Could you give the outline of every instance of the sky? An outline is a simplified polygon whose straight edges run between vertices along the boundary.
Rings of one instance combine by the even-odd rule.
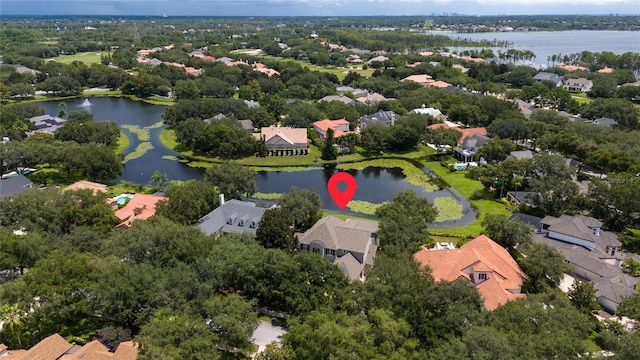
[[[333,16],[424,15],[450,13],[473,15],[494,15],[498,14],[517,15],[576,14],[640,14],[640,0],[0,0],[0,15],[160,15],[175,16]]]

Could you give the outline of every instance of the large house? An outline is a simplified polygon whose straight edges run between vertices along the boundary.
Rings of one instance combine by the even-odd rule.
[[[429,83],[434,81],[433,77],[427,74],[420,74],[418,75],[411,75],[404,78],[400,80],[401,82],[410,81],[415,82],[421,85],[425,86]]]
[[[394,125],[397,120],[401,118],[399,115],[392,111],[381,110],[373,114],[367,115],[360,118],[360,127],[364,128],[369,125],[374,124],[385,126],[389,126]]]
[[[624,297],[631,296],[639,292],[635,289],[640,280],[623,273],[620,264],[627,254],[620,251],[621,243],[616,234],[601,229],[602,223],[596,219],[581,215],[570,216],[564,214],[558,218],[548,216],[541,220],[536,229],[535,242],[544,243],[554,248],[564,255],[565,259],[573,268],[573,274],[592,282],[596,291],[597,302],[605,308],[615,312]]]
[[[562,86],[563,84],[563,78],[554,73],[546,72],[540,72],[534,76],[533,79],[536,82],[549,81],[553,83],[557,86]]]
[[[431,269],[431,273],[436,281],[454,281],[460,279],[472,286],[476,287],[482,298],[486,309],[492,311],[509,301],[525,297],[521,292],[521,288],[526,276],[507,250],[486,236],[482,235],[465,244],[458,249],[428,249],[424,248],[417,252],[413,256],[416,262],[423,266],[427,266]]]
[[[114,352],[110,352],[107,347],[97,340],[94,340],[82,346],[78,345],[73,345],[56,333],[42,340],[38,343],[28,350],[7,350],[6,345],[0,344],[0,358],[4,360],[80,360],[136,360],[139,348],[138,344],[131,341],[121,342]]]
[[[260,221],[266,210],[273,206],[241,201],[233,199],[225,202],[223,196],[221,196],[221,205],[200,219],[199,220],[199,228],[205,233],[209,235],[217,235],[234,232],[236,233],[249,232],[255,235],[257,229]]]
[[[332,120],[326,119],[314,122],[313,125],[314,130],[322,139],[326,139],[326,134],[329,128],[333,129],[334,133],[334,138],[337,138],[346,134],[350,132],[349,129],[349,121],[343,118],[343,119]]]
[[[74,183],[63,189],[62,191],[90,190],[91,190],[95,196],[99,193],[107,193],[108,189],[108,186],[104,184],[89,181],[85,180],[81,180]]]
[[[47,114],[44,115],[36,116],[29,119],[35,126],[35,130],[30,133],[40,132],[49,133],[52,134],[64,125],[64,122],[67,120],[57,117],[53,117]]]
[[[125,226],[130,227],[133,221],[138,220],[145,220],[155,215],[157,202],[169,200],[167,197],[139,193],[135,193],[128,201],[125,206],[115,211],[115,215],[121,222],[116,226],[120,227]]]
[[[434,118],[438,118],[445,117],[439,109],[437,109],[430,107],[427,108],[425,104],[421,104],[423,105],[419,108],[411,110],[417,114],[429,115],[433,117]]]
[[[565,79],[563,87],[564,88],[572,92],[586,92],[590,91],[593,86],[592,81],[585,78],[578,78],[574,79]]]
[[[311,228],[304,233],[296,233],[301,251],[317,254],[339,267],[349,280],[364,280],[364,271],[373,266],[378,246],[376,235],[378,228],[377,224],[373,222],[349,219],[345,221],[329,216],[320,220]]]
[[[338,101],[348,105],[353,105],[355,104],[355,100],[347,96],[343,95],[328,95],[318,100],[318,102],[329,102]]]
[[[254,133],[253,136],[257,139],[264,139],[269,156],[290,155],[308,155],[308,148],[307,129],[301,128],[281,127],[271,126],[269,127],[262,127],[260,133]]]

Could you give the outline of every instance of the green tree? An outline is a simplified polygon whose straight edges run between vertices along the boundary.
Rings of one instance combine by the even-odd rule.
[[[179,223],[189,225],[193,225],[201,218],[214,209],[219,205],[218,189],[212,184],[194,180],[184,182],[171,182],[168,187],[163,190],[168,198],[167,202],[159,202],[156,208],[156,214],[167,218]]]
[[[514,143],[507,139],[502,139],[495,137],[497,138],[492,138],[484,143],[482,147],[476,152],[475,156],[479,158],[483,158],[489,163],[494,163],[502,161],[506,159],[510,152],[515,150],[518,148]]]
[[[208,168],[205,172],[205,182],[215,185],[219,190],[227,199],[238,198],[242,196],[248,196],[256,192],[255,173],[254,171],[237,163],[227,161]]]
[[[575,280],[567,294],[569,298],[575,307],[582,312],[587,314],[594,310],[600,308],[596,300],[596,290],[591,282],[585,281]]]
[[[379,227],[378,238],[382,247],[386,251],[396,250],[414,252],[422,245],[427,245],[432,242],[427,233],[428,224],[434,221],[437,214],[435,207],[425,198],[417,197],[413,190],[408,190],[395,195],[393,201],[385,204],[376,210],[376,215],[380,218],[379,223]]]
[[[315,222],[321,218],[321,207],[322,203],[318,194],[312,189],[300,189],[296,187],[292,187],[289,192],[277,200],[278,205],[287,210],[292,214],[294,221],[295,229],[302,232],[312,227]]]
[[[283,345],[274,341],[266,346],[264,350],[255,356],[255,360],[296,360],[295,353],[289,346]]]
[[[482,225],[485,229],[486,235],[501,245],[512,249],[517,246],[521,249],[524,249],[532,243],[533,237],[532,235],[533,229],[530,225],[518,220],[509,220],[505,215],[499,214],[487,214],[482,221]]]
[[[157,170],[155,170],[149,180],[149,183],[154,184],[155,184],[159,187],[162,187],[167,181],[167,175]]]
[[[570,266],[566,263],[563,255],[548,245],[539,243],[533,243],[525,253],[526,258],[521,258],[520,265],[529,278],[522,289],[528,292],[537,293],[545,291],[547,288],[557,286],[562,278],[564,273],[571,270]]]
[[[328,128],[326,134],[325,139],[321,151],[321,158],[324,160],[334,160],[337,158],[338,152],[337,148],[335,146],[334,129]]]
[[[259,323],[257,313],[252,310],[255,303],[246,300],[236,294],[230,294],[225,296],[216,296],[205,301],[203,309],[203,315],[207,318],[206,322],[214,333],[218,334],[223,344],[236,347],[242,347],[249,344],[253,332],[257,327]]]
[[[3,102],[11,97],[11,92],[9,88],[4,83],[0,82],[0,102]]]
[[[376,124],[372,124],[362,129],[361,134],[361,138],[363,149],[367,152],[374,154],[379,154],[385,149],[385,145],[387,136],[387,132],[386,128],[380,125]]]
[[[628,317],[640,322],[640,294],[634,294],[636,295],[628,296],[623,298],[621,304],[619,305],[617,313],[620,315]]]
[[[200,98],[200,90],[197,85],[195,81],[191,80],[178,80],[173,90],[174,93],[177,99],[196,99]]]
[[[22,348],[22,341],[21,336],[23,329],[24,325],[23,318],[25,316],[25,312],[21,310],[18,304],[4,304],[0,309],[0,318],[3,323],[3,328],[7,330],[11,335],[17,339],[18,343],[18,348]]]
[[[275,208],[266,210],[260,222],[256,231],[256,239],[260,244],[266,248],[277,248],[290,251],[294,251],[298,244],[293,231],[294,220],[293,216],[287,208]]]

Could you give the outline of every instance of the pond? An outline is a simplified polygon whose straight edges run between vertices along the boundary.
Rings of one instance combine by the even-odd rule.
[[[105,98],[89,98],[89,105],[84,98],[66,100],[67,111],[84,110],[91,112],[96,120],[110,120],[116,122],[124,133],[129,137],[130,143],[124,154],[127,159],[141,143],[149,143],[151,148],[138,157],[126,161],[122,175],[115,180],[147,185],[151,176],[156,170],[167,175],[170,180],[202,180],[204,172],[202,168],[192,168],[176,160],[179,154],[167,148],[160,142],[159,135],[166,125],[161,124],[165,106],[152,105],[123,98]],[[421,187],[409,184],[404,178],[401,170],[397,168],[391,169],[370,167],[361,171],[348,170],[356,179],[358,187],[353,200],[360,200],[376,204],[392,200],[396,193],[411,189],[419,196],[427,198],[431,201],[439,197],[453,198],[462,208],[462,217],[456,220],[440,222],[435,227],[461,226],[474,221],[476,213],[467,200],[452,189],[427,192]],[[280,171],[258,172],[256,176],[257,191],[261,193],[286,193],[294,186],[301,188],[312,188],[318,193],[322,201],[324,210],[340,211],[329,195],[326,186],[329,177],[338,170],[333,167],[325,167],[312,170],[291,172]],[[39,102],[47,114],[57,115],[59,101]],[[343,212],[352,212],[346,208]]]

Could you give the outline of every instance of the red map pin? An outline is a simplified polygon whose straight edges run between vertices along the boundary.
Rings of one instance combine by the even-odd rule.
[[[357,184],[355,178],[350,174],[346,172],[338,172],[332,175],[327,184],[327,188],[331,197],[340,209],[343,210],[351,200],[355,193],[357,188]],[[346,188],[344,191],[340,191],[338,187],[340,183],[346,183]]]

